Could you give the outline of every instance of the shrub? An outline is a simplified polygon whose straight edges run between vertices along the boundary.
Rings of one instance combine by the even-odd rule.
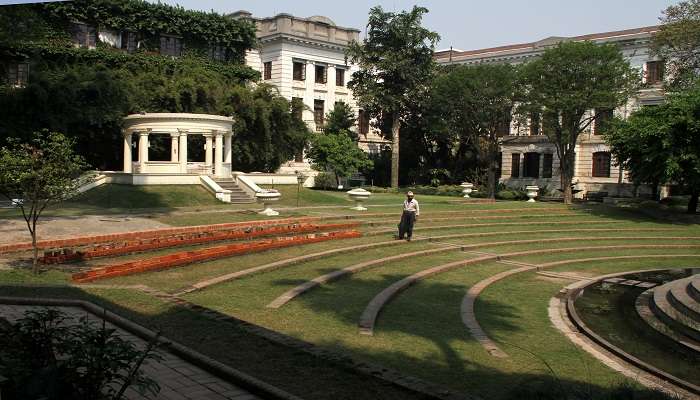
[[[78,324],[66,323],[72,319],[54,308],[38,311],[28,311],[14,325],[0,318],[0,374],[9,380],[7,392],[3,392],[3,399],[50,399],[101,400],[118,399],[128,387],[133,386],[139,393],[156,395],[160,389],[157,383],[139,371],[142,362],[148,359],[160,361],[161,357],[153,351],[155,341],[142,350],[136,348],[134,344],[121,338],[114,329],[108,329],[104,323],[97,327],[86,316],[81,318]]]
[[[334,174],[327,172],[321,172],[314,178],[314,185],[316,188],[329,189],[331,188],[334,189],[337,187],[336,179]]]

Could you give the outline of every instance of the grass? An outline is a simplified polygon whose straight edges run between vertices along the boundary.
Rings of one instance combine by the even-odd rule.
[[[380,314],[374,337],[358,335],[357,320],[369,301],[383,289],[402,278],[432,266],[478,256],[455,250],[383,264],[309,291],[276,310],[265,306],[285,291],[319,275],[368,260],[452,244],[482,244],[477,250],[500,254],[517,251],[579,247],[576,253],[544,253],[514,258],[525,263],[541,263],[590,257],[649,254],[700,254],[699,248],[669,249],[590,250],[585,247],[630,244],[677,244],[671,236],[700,236],[700,227],[693,218],[677,216],[669,219],[654,213],[595,205],[528,204],[524,202],[462,203],[458,199],[438,196],[418,196],[424,213],[417,223],[416,236],[438,236],[454,234],[498,233],[493,236],[454,238],[440,242],[414,242],[351,253],[339,254],[220,284],[184,296],[192,302],[353,357],[363,362],[385,366],[461,392],[478,395],[487,400],[509,399],[532,382],[552,382],[550,364],[563,386],[613,396],[615,386],[626,380],[579,349],[552,327],[547,315],[548,300],[570,281],[543,277],[532,273],[518,274],[490,286],[476,301],[477,317],[489,335],[511,356],[507,359],[494,359],[471,337],[461,321],[459,308],[464,295],[474,283],[514,266],[491,262],[472,265],[428,278],[400,293]],[[110,304],[149,326],[164,327],[165,334],[258,377],[310,399],[340,398],[416,398],[401,390],[289,348],[279,347],[230,325],[203,319],[191,312],[135,292],[91,289],[62,289]],[[356,220],[376,220],[378,224],[361,226],[362,231],[390,230],[378,235],[269,251],[99,282],[107,284],[140,284],[174,293],[202,280],[288,258],[341,247],[389,240],[398,220],[403,194],[381,193],[372,196],[369,213],[391,213],[380,217],[362,217]],[[296,206],[296,186],[285,186],[280,207],[283,216],[332,216],[328,222],[343,221],[346,214],[362,216],[347,209],[351,204],[343,192],[301,190],[300,205],[320,208],[284,209]],[[259,215],[229,207],[198,205],[153,215],[164,223],[183,225],[260,219]],[[661,261],[637,259],[567,264],[553,270],[593,275],[658,266],[693,266],[700,260],[675,258]],[[14,269],[0,271],[0,283],[65,283],[68,274],[54,271],[36,276]],[[576,228],[671,228],[671,231],[587,232]],[[184,250],[181,248],[95,261],[108,263]],[[487,243],[512,240],[541,240],[533,243],[491,246]],[[562,236],[592,239],[556,243],[543,240]],[[10,293],[39,293],[55,289],[11,289]],[[473,224],[519,223],[512,226],[473,226]],[[669,237],[652,240],[628,239],[632,237]],[[689,239],[682,243],[700,245],[700,239]],[[564,225],[527,223],[565,221]],[[498,209],[518,209],[511,213],[500,213]],[[504,215],[503,219],[488,219],[488,215]],[[553,229],[569,231],[564,233],[542,232]],[[562,210],[570,210],[570,215],[555,215]],[[424,229],[457,224],[465,226]],[[629,390],[641,394],[637,385]],[[602,239],[613,235],[622,240]],[[471,213],[475,210],[491,210],[483,213]]]

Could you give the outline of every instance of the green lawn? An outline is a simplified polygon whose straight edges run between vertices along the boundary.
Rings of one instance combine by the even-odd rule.
[[[474,283],[515,266],[494,262],[474,264],[429,278],[403,291],[382,310],[373,337],[359,335],[357,325],[360,314],[375,295],[400,279],[430,267],[479,256],[459,250],[459,246],[475,245],[474,251],[498,254],[540,249],[544,252],[513,259],[532,264],[606,256],[700,254],[700,248],[590,249],[597,246],[691,244],[700,245],[700,226],[693,217],[656,210],[621,209],[589,203],[570,207],[554,203],[499,202],[495,203],[466,203],[458,198],[418,195],[423,213],[417,224],[415,238],[463,235],[434,241],[398,242],[394,245],[338,254],[215,285],[183,296],[191,302],[352,357],[361,362],[379,364],[448,388],[494,400],[524,398],[531,385],[538,382],[613,396],[611,387],[627,380],[582,351],[551,326],[547,313],[548,300],[571,281],[547,278],[531,273],[514,275],[487,288],[476,302],[477,318],[488,334],[511,357],[499,360],[488,354],[469,334],[459,318],[462,298]],[[295,350],[250,335],[235,326],[203,319],[194,313],[133,291],[94,289],[5,288],[11,293],[81,295],[109,305],[148,325],[162,327],[166,335],[182,341],[220,360],[309,399],[337,399],[378,398],[419,398],[397,388]],[[296,206],[296,186],[283,186],[280,207],[283,216],[326,216],[325,222],[343,222],[348,214],[361,223],[360,230],[373,235],[258,253],[97,282],[102,284],[145,285],[174,294],[197,282],[276,261],[317,252],[391,240],[400,212],[402,194],[378,193],[368,203],[370,211],[361,214],[348,209],[352,205],[343,192],[301,190],[299,210]],[[259,219],[251,204],[248,211],[231,206],[198,204],[177,209],[178,195],[163,195],[172,211],[154,214],[160,221],[175,225],[187,225]],[[369,260],[441,247],[446,251],[381,264],[309,291],[276,310],[265,306],[287,290],[320,275]],[[593,275],[659,266],[698,266],[700,259],[676,259],[635,259],[566,264],[553,270]],[[13,268],[0,269],[0,284],[66,284],[69,274],[54,270],[36,276]],[[186,250],[178,248],[92,261],[88,265],[98,265]],[[632,229],[619,232],[585,231],[604,228]],[[576,252],[548,252],[548,250],[576,247]],[[565,242],[547,241],[559,237],[576,238]],[[529,241],[504,245],[493,244],[505,241]],[[559,379],[553,381],[551,368]],[[662,228],[667,231],[644,230]]]

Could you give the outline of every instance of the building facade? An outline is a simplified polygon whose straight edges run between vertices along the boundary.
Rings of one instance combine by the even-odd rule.
[[[359,30],[338,26],[329,18],[322,16],[302,18],[283,13],[267,18],[254,18],[249,12],[241,11],[231,14],[231,18],[248,18],[254,20],[257,28],[258,48],[248,51],[245,63],[261,73],[261,81],[275,86],[281,95],[290,101],[302,102],[305,107],[302,118],[314,132],[322,132],[326,115],[333,109],[336,102],[344,102],[352,108],[357,118],[357,124],[355,128],[359,138],[358,146],[371,154],[377,154],[390,143],[381,138],[370,126],[368,119],[358,105],[348,85],[352,75],[358,68],[346,60],[345,51],[351,42],[359,40]],[[296,159],[283,165],[280,172],[309,171],[309,165],[300,154]]]
[[[615,43],[633,67],[641,70],[645,86],[636,97],[614,110],[588,110],[601,115],[596,120],[579,138],[575,150],[574,176],[573,180],[578,197],[591,197],[596,195],[625,196],[632,195],[635,189],[628,179],[627,173],[618,167],[601,135],[608,121],[614,116],[625,118],[641,106],[658,104],[663,101],[662,85],[664,78],[663,62],[652,55],[650,49],[651,40],[658,27],[653,26],[627,30],[592,34],[573,37],[551,37],[536,42],[519,44],[470,51],[450,50],[436,52],[435,57],[437,62],[442,65],[458,64],[469,65],[500,63],[522,64],[541,56],[545,50],[563,41],[591,41],[595,43]],[[533,184],[539,186],[545,193],[560,190],[559,162],[554,145],[549,141],[537,116],[523,120],[519,118],[511,118],[500,134],[501,164],[500,182],[512,187],[522,187]]]

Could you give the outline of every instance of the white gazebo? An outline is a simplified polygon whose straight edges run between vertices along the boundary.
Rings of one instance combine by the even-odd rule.
[[[178,176],[197,176],[204,175],[216,178],[226,178],[231,176],[231,154],[233,118],[215,115],[182,113],[144,113],[125,116],[123,129],[124,141],[124,160],[123,173],[134,175],[160,177],[154,180],[161,184],[165,177],[171,177],[172,183],[176,183]],[[149,160],[148,152],[149,146],[149,136],[158,134],[170,135],[170,160]],[[191,135],[202,135],[205,139],[204,160],[200,161],[188,162],[187,138]],[[133,158],[132,143],[135,135],[138,138],[137,147],[138,161],[134,163]]]

